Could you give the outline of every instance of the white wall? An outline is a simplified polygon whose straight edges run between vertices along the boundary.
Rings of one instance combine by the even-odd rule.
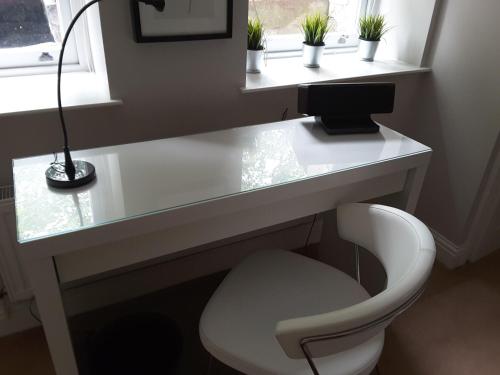
[[[442,1],[440,14],[429,57],[429,63],[433,69],[433,74],[422,81],[418,93],[418,101],[414,103],[415,130],[435,151],[422,197],[422,203],[419,207],[419,214],[449,239],[458,244],[464,243],[468,235],[468,225],[473,215],[481,184],[486,177],[485,170],[500,132],[500,44],[494,38],[500,31],[498,20],[500,5],[499,0],[485,0],[478,2],[467,0]]]
[[[494,216],[488,228],[484,239],[482,243],[484,247],[483,249],[483,254],[480,253],[475,256],[480,257],[484,255],[487,255],[492,252],[500,249],[500,203],[496,209]]]
[[[474,216],[471,223],[472,229],[472,233],[467,237],[466,245],[469,250],[468,258],[473,262],[495,251],[500,249],[500,151],[500,136],[493,151],[493,157],[490,161],[487,169],[488,178],[484,180],[480,188],[481,192],[478,197]]]
[[[377,9],[379,13],[385,16],[389,28],[389,32],[384,37],[380,44],[380,52],[379,57],[404,61],[419,66],[422,64],[422,58],[427,45],[429,31],[431,27],[436,6],[439,0],[380,0]]]

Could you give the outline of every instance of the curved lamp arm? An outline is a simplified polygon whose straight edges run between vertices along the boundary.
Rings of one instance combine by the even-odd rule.
[[[69,180],[74,180],[76,172],[69,148],[67,130],[65,122],[61,98],[61,82],[62,66],[66,45],[69,37],[74,26],[82,14],[90,7],[101,0],[92,0],[83,6],[77,13],[69,25],[64,36],[59,57],[57,77],[57,90],[58,108],[59,116],[64,138],[64,142],[65,172]],[[154,6],[157,11],[163,11],[165,7],[165,0],[136,0],[139,2]]]

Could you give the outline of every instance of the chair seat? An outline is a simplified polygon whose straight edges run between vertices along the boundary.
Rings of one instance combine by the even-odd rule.
[[[250,375],[312,375],[311,370],[305,359],[290,359],[284,352],[275,337],[276,322],[286,319],[328,312],[356,304],[369,298],[368,293],[353,279],[344,273],[327,265],[294,253],[278,250],[265,250],[251,255],[231,271],[216,291],[207,305],[200,321],[200,335],[203,345],[212,355],[233,368]],[[351,349],[328,356],[314,359],[322,375],[369,374],[376,364],[383,348],[384,332]]]

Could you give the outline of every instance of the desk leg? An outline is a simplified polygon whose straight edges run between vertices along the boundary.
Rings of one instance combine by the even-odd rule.
[[[52,258],[44,258],[42,259],[26,261],[25,264],[36,299],[37,305],[52,359],[55,369],[57,375],[78,375],[78,371],[68,325],[65,314],[63,304],[60,288]]]
[[[423,184],[424,179],[427,169],[427,164],[425,164],[409,171],[407,175],[405,186],[403,193],[403,197],[404,201],[403,205],[403,209],[410,214],[414,214],[418,201]]]

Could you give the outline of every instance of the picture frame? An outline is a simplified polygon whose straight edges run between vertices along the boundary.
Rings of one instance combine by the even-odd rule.
[[[233,0],[166,0],[166,9],[160,13],[152,7],[148,7],[135,0],[131,0],[132,18],[135,42],[140,43],[165,42],[187,41],[232,38],[233,18]]]

